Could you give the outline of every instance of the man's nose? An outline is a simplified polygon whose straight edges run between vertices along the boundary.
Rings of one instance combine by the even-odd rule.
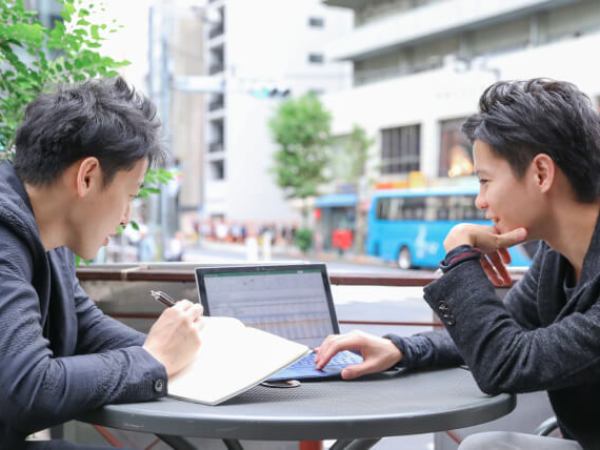
[[[481,193],[481,192],[476,196],[475,200],[475,204],[477,208],[483,210],[487,208],[487,203]]]
[[[125,226],[130,222],[130,216],[131,206],[132,205],[128,204],[124,213],[121,220],[120,225]]]

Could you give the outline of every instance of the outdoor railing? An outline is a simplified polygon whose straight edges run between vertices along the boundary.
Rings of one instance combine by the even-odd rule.
[[[76,273],[89,294],[107,314],[119,319],[140,320],[156,319],[161,311],[161,306],[150,300],[148,293],[150,289],[162,288],[172,293],[175,298],[197,299],[194,270],[197,265],[186,263],[171,263],[167,264],[133,265],[104,265],[80,267]],[[438,277],[435,272],[408,272],[389,273],[330,273],[330,281],[333,286],[420,287],[424,287]],[[343,325],[409,326],[414,327],[440,327],[441,325],[433,313],[430,321],[398,320],[389,320],[383,317],[379,320],[355,320],[339,317],[339,323]],[[513,278],[519,278],[518,272]],[[122,298],[126,292],[126,301]],[[501,296],[504,289],[499,289]]]

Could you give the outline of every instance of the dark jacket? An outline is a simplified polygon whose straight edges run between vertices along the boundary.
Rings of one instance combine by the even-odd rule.
[[[589,249],[585,257],[581,275],[577,285],[569,281],[573,279],[572,267],[565,258],[545,244],[541,244],[530,268],[521,281],[508,292],[503,302],[499,299],[477,260],[463,261],[425,288],[425,299],[445,324],[447,332],[432,332],[400,340],[400,346],[406,355],[405,365],[409,367],[444,366],[466,362],[482,391],[492,394],[503,392],[513,393],[546,390],[565,437],[577,440],[584,448],[600,448],[600,228],[597,224]]]
[[[109,403],[150,400],[165,395],[166,375],[164,367],[142,348],[145,336],[104,315],[85,294],[76,278],[73,255],[67,248],[59,248],[46,252],[42,244],[27,194],[9,162],[2,162],[0,166],[0,442],[0,448],[19,448],[27,434],[71,419],[84,412]]]

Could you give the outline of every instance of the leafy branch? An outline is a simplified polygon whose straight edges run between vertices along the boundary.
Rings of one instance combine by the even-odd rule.
[[[109,77],[118,75],[116,69],[129,64],[129,61],[117,61],[109,57],[100,55],[97,50],[108,34],[116,32],[119,27],[114,20],[109,24],[98,24],[90,22],[90,17],[94,8],[105,9],[100,5],[96,5],[84,0],[55,0],[62,7],[61,14],[62,21],[56,21],[50,29],[40,22],[35,11],[30,11],[25,8],[23,0],[6,0],[0,3],[0,18],[2,25],[0,29],[0,159],[12,156],[15,132],[24,115],[25,107],[40,94],[49,90],[56,84],[75,82],[98,76]]]

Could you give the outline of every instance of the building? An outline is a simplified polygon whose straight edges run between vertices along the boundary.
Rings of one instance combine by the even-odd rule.
[[[158,84],[160,88],[161,103],[168,105],[166,120],[167,142],[169,146],[169,160],[166,165],[175,172],[175,180],[168,185],[169,196],[163,204],[172,223],[168,225],[168,234],[172,235],[178,230],[183,230],[187,236],[194,235],[200,220],[200,212],[203,202],[202,180],[204,176],[204,127],[207,93],[203,90],[186,89],[185,81],[204,74],[204,39],[206,24],[203,10],[167,1],[162,10],[154,8],[162,16],[167,49],[161,48],[160,53],[166,52],[166,60],[154,67],[160,67]]]
[[[119,72],[138,89],[148,95],[156,105],[162,125],[161,130],[166,157],[162,164],[164,168],[174,172],[175,179],[167,184],[158,186],[162,191],[160,195],[152,195],[144,202],[136,202],[133,214],[134,220],[148,225],[149,232],[160,244],[163,254],[155,257],[165,257],[164,251],[178,230],[183,230],[186,236],[193,236],[202,204],[203,152],[204,139],[205,91],[201,89],[190,89],[188,80],[204,74],[204,41],[205,21],[203,9],[194,2],[159,0],[141,0],[125,3],[115,0],[105,0],[106,22],[115,18],[122,27],[103,43],[103,52],[119,60],[129,60],[131,64],[123,67]]]
[[[205,56],[209,75],[219,82],[219,92],[214,92],[208,102],[205,139],[205,163],[203,216],[207,218],[223,218],[230,221],[288,223],[299,219],[300,215],[285,198],[269,171],[275,146],[271,138],[267,123],[282,99],[310,92],[321,93],[350,88],[350,67],[346,62],[327,62],[323,53],[323,43],[352,30],[352,12],[344,9],[327,7],[317,0],[292,1],[268,0],[212,0],[206,6],[206,15],[210,24],[207,31]]]
[[[415,177],[427,184],[458,183],[472,171],[468,145],[460,134],[460,125],[465,117],[476,111],[478,99],[484,88],[496,80],[547,77],[571,81],[588,94],[597,104],[600,93],[600,81],[592,67],[600,41],[600,2],[592,0],[324,0],[325,5],[347,8],[355,13],[355,26],[352,32],[328,45],[326,49],[326,60],[351,62],[353,69],[353,88],[323,96],[324,104],[332,111],[334,135],[349,134],[354,123],[358,123],[375,139],[376,155],[371,162],[371,174],[380,187],[406,186],[411,175],[420,172],[423,176]]]

